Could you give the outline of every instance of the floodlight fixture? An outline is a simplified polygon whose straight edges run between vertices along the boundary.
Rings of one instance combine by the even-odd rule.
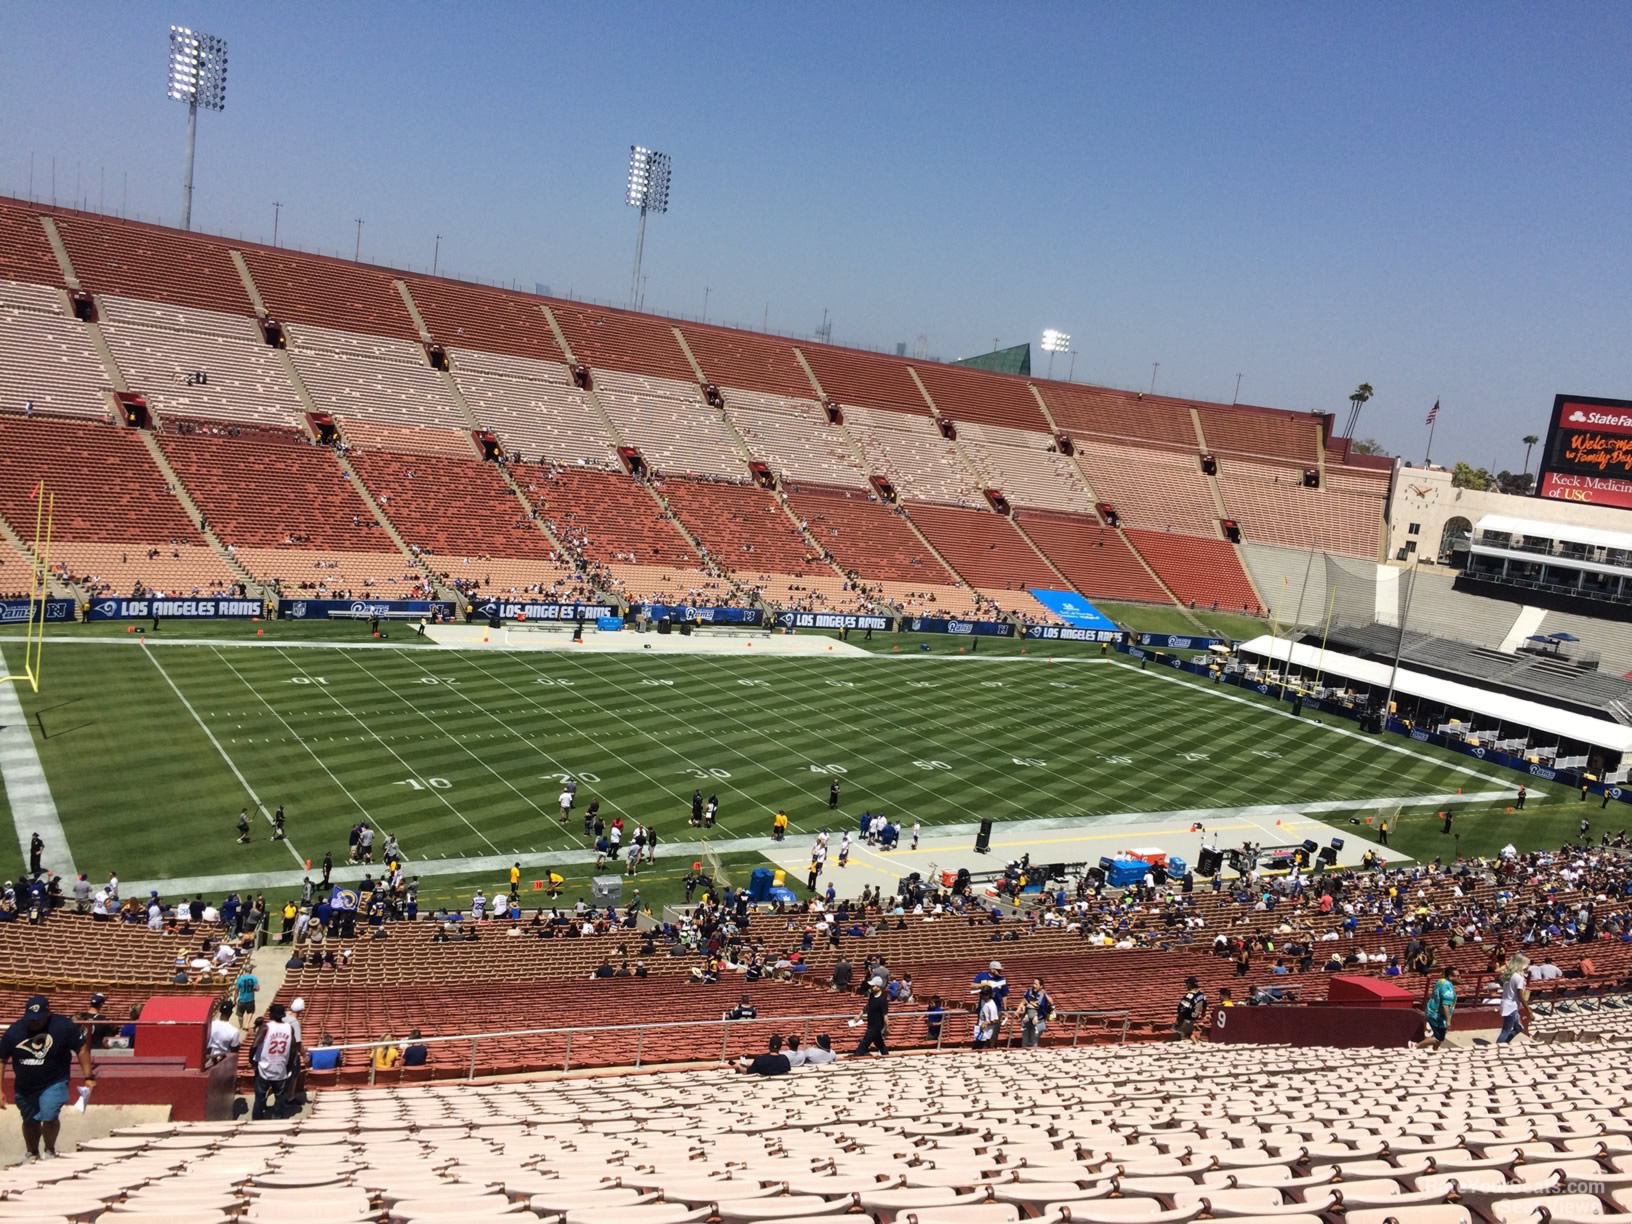
[[[1041,341],[1041,346],[1049,355],[1048,377],[1052,379],[1052,365],[1055,353],[1070,352],[1071,342],[1071,337],[1068,333],[1052,328],[1043,330]]]
[[[638,305],[646,218],[649,213],[662,214],[668,211],[672,164],[670,155],[637,145],[630,148],[629,167],[625,201],[627,206],[638,209],[640,217],[630,295],[631,308]]]
[[[170,27],[170,47],[167,93],[169,98],[188,105],[188,128],[183,195],[182,229],[190,229],[197,116],[199,109],[222,111],[225,104],[228,54],[226,39],[174,25]]]

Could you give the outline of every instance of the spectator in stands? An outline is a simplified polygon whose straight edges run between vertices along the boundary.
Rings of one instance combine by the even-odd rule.
[[[757,1018],[757,1011],[748,995],[744,994],[735,1006],[723,1013],[722,1019],[731,1021],[752,1020]]]
[[[1454,965],[1446,965],[1442,971],[1441,976],[1429,993],[1425,1010],[1426,1036],[1416,1045],[1418,1049],[1439,1048],[1445,1039],[1454,1011],[1457,999],[1455,982],[1457,970]]]
[[[246,1025],[246,1018],[254,1016],[257,991],[260,984],[252,970],[252,965],[247,963],[235,982],[235,987],[238,1019],[240,1026]],[[178,958],[178,964],[185,963]],[[282,1009],[280,1005],[280,1019]]]
[[[789,1073],[792,1068],[788,1056],[783,1053],[783,1037],[779,1034],[774,1034],[769,1038],[767,1052],[750,1058],[745,1057],[737,1060],[737,1070],[741,1073],[765,1076],[784,1075]]]
[[[865,1025],[863,1036],[854,1053],[858,1057],[872,1051],[875,1055],[888,1055],[886,1042],[887,1030],[888,1000],[884,987],[875,980],[869,986],[868,996],[864,1004],[863,1011],[857,1022]]]
[[[973,1050],[982,1051],[990,1047],[996,1039],[1001,1021],[1001,1013],[995,998],[995,993],[991,984],[987,983],[980,987],[973,1032]]]
[[[836,1061],[838,1056],[832,1048],[831,1037],[827,1034],[820,1034],[813,1045],[803,1050],[803,1061],[805,1065],[827,1065]]]
[[[241,1044],[241,1029],[233,1021],[234,1004],[229,1001],[222,1001],[210,1023],[207,1038],[206,1057],[207,1063],[214,1063],[237,1051]]]
[[[107,1020],[103,1010],[107,1001],[106,994],[98,992],[91,996],[85,1017],[88,1022],[87,1037],[93,1049],[103,1047],[109,1039],[118,1036],[119,1026]]]
[[[396,1069],[402,1055],[402,1050],[390,1033],[384,1033],[379,1040],[380,1044],[373,1049],[371,1056],[372,1067],[376,1073],[387,1072]]]
[[[334,1048],[335,1041],[331,1034],[323,1032],[319,1046],[311,1051],[309,1057],[309,1069],[313,1071],[324,1071],[337,1070],[343,1063],[343,1051]]]
[[[54,1157],[60,1128],[59,1113],[68,1102],[71,1065],[76,1055],[82,1078],[88,1088],[97,1082],[88,1045],[80,1027],[67,1017],[51,1013],[47,997],[35,994],[26,1003],[22,1017],[0,1035],[0,1060],[12,1062],[16,1103],[20,1113],[28,1161],[40,1160],[43,1140],[45,1157]]]
[[[424,1044],[420,1030],[416,1028],[410,1031],[407,1044],[403,1050],[403,1067],[415,1067],[428,1065],[428,1047]]]
[[[129,1010],[127,1022],[119,1027],[119,1037],[124,1043],[124,1048],[133,1049],[137,1033],[137,1023],[142,1015],[143,1005],[139,1003],[131,1006]],[[229,1009],[230,1015],[230,1004],[225,1004]]]
[[[256,1023],[257,1031],[251,1055],[255,1071],[255,1100],[251,1117],[256,1120],[283,1118],[295,1072],[300,1062],[300,1051],[293,1027],[287,1022],[283,1005],[274,1002],[269,1008],[265,1019]]]
[[[1496,1044],[1507,1044],[1524,1029],[1525,1013],[1528,1007],[1529,993],[1526,971],[1529,965],[1529,958],[1522,954],[1515,954],[1498,976],[1500,991],[1500,1013],[1502,1025]]]
[[[1180,1040],[1200,1040],[1200,1033],[1197,1027],[1205,1015],[1207,1007],[1206,994],[1201,990],[1198,979],[1194,976],[1186,978],[1187,991],[1178,1004],[1175,1031]]]

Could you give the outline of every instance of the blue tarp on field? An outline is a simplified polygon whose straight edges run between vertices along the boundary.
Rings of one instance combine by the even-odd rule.
[[[1116,630],[1116,625],[1083,597],[1073,592],[1033,588],[1028,592],[1041,604],[1071,627],[1100,630]]]

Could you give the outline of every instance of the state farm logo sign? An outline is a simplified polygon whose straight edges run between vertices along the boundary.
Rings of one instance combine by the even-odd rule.
[[[1578,408],[1566,417],[1567,423],[1574,425],[1604,426],[1612,428],[1632,429],[1632,413],[1591,411]]]

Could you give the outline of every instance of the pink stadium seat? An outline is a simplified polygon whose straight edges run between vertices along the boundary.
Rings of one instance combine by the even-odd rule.
[[[961,428],[966,424],[982,424],[1012,429],[1047,432],[1048,425],[1026,379],[964,367],[923,362],[912,364],[941,416]]]
[[[1150,575],[1120,532],[1103,526],[1096,518],[1028,509],[1015,516],[1019,526],[1069,580],[1073,588],[1086,595],[1139,602],[1170,603],[1168,595]]]
[[[1208,405],[1197,407],[1208,449],[1216,453],[1256,455],[1293,461],[1305,467],[1317,464],[1320,448],[1320,417],[1311,414],[1286,412],[1280,410]]]
[[[97,296],[111,295],[236,316],[251,316],[253,307],[230,255],[230,246],[223,241],[146,224],[93,215],[58,212],[53,217],[83,289]]]
[[[159,436],[164,453],[219,537],[235,549],[239,561],[258,577],[279,578],[288,590],[414,597],[407,592],[426,577],[380,527],[333,452],[294,430],[172,421]]]
[[[1154,531],[1131,529],[1126,533],[1129,540],[1181,602],[1194,607],[1259,614],[1262,608],[1233,545],[1226,541],[1168,534]]]
[[[711,559],[728,571],[832,576],[832,569],[815,554],[773,494],[752,484],[671,479],[656,484],[682,522],[709,551]]]
[[[55,498],[55,540],[52,551],[52,569],[86,581],[91,592],[128,595],[138,582],[168,592],[217,589],[238,579],[199,534],[135,431],[92,421],[0,417],[0,513],[25,540],[33,540],[36,504],[30,495],[42,479]]]
[[[544,299],[495,288],[443,279],[407,277],[406,284],[434,341],[450,351],[457,347],[512,355],[544,362],[561,363],[565,360],[543,311]]]
[[[1007,518],[991,512],[942,506],[913,504],[908,506],[908,514],[947,561],[965,580],[976,587],[1023,591],[1030,587],[1059,589],[1061,579]]]
[[[19,203],[0,203],[0,277],[47,286],[61,286],[65,282],[34,207]]]
[[[663,510],[642,484],[623,473],[572,467],[551,468],[529,466],[513,469],[515,479],[558,535],[592,561],[643,566],[669,566],[695,572],[701,565],[684,536],[665,518]]]
[[[882,357],[842,348],[804,344],[800,349],[816,375],[825,394],[842,407],[848,421],[852,407],[866,407],[928,417],[930,408],[912,378],[908,364],[904,359]]]
[[[113,405],[110,380],[87,327],[69,314],[64,291],[44,285],[0,279],[0,410],[20,414],[29,403],[34,413],[109,419]]]
[[[1076,456],[1100,501],[1111,503],[1125,526],[1219,538],[1218,520],[1223,517],[1214,503],[1196,451],[1175,450],[1156,446],[1086,440],[1076,443]]]
[[[255,320],[244,313],[234,314],[109,295],[100,298],[102,332],[130,388],[144,396],[150,411],[160,420],[173,416],[298,428],[306,411],[277,351],[266,345]]]
[[[417,347],[420,337],[393,283],[393,273],[373,266],[296,253],[288,250],[244,245],[240,248],[268,312],[282,323],[292,323],[339,332],[391,337]]]
[[[784,397],[810,399],[816,394],[808,376],[798,362],[791,342],[772,337],[731,329],[688,323],[679,326],[707,379],[723,388],[728,386]]]
[[[955,586],[958,578],[944,567],[904,519],[905,511],[884,505],[875,495],[815,487],[787,490],[788,504],[805,524],[813,539],[831,554],[841,567],[866,579],[938,587]]]
[[[1112,438],[1161,443],[1177,448],[1200,449],[1188,405],[1161,397],[1147,397],[1134,393],[1070,384],[1039,382],[1038,387],[1060,430],[1075,438],[1085,434]]]
[[[1318,489],[1303,486],[1304,468],[1247,458],[1221,457],[1217,481],[1230,517],[1236,519],[1248,540],[1377,559],[1380,551],[1386,486],[1340,469],[1328,469],[1327,478]]]
[[[624,311],[551,300],[548,304],[578,361],[595,371],[614,370],[674,380],[696,386],[696,375],[684,355],[668,321]]]

